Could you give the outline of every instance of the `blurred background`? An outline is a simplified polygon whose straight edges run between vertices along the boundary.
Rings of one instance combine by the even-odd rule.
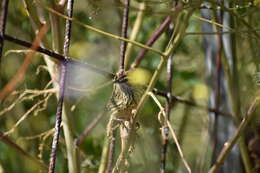
[[[225,16],[224,11],[211,10],[199,8],[203,2],[199,1],[188,2],[188,8],[194,7],[198,8],[190,19],[185,37],[172,56],[173,64],[173,95],[193,102],[200,106],[191,106],[175,101],[170,116],[171,123],[177,134],[186,159],[194,173],[204,173],[208,171],[212,162],[214,152],[218,153],[220,149],[215,149],[214,142],[212,135],[213,127],[217,128],[216,134],[225,134],[225,141],[233,135],[236,128],[234,117],[228,117],[232,122],[219,120],[225,115],[218,114],[218,121],[214,114],[208,112],[207,107],[216,108],[223,112],[231,114],[240,114],[240,119],[244,116],[254,97],[258,95],[257,76],[259,69],[259,38],[252,31],[260,35],[260,20],[259,1],[233,1],[226,7],[233,11]],[[48,165],[54,126],[57,101],[51,81],[55,80],[50,73],[43,55],[37,52],[33,57],[24,79],[16,88],[0,105],[0,131],[34,158],[29,158],[9,145],[0,141],[0,173],[21,173],[40,172],[39,165],[34,159]],[[112,83],[110,79],[89,70],[75,66],[69,66],[68,79],[66,94],[67,109],[69,113],[73,129],[72,133],[75,138],[81,135],[84,130],[94,119],[105,111],[103,116],[85,138],[80,148],[80,164],[81,172],[98,172],[104,139],[106,135],[106,127],[110,114],[105,108],[112,91]],[[142,110],[138,120],[140,126],[134,151],[129,160],[129,172],[139,173],[146,172],[154,173],[159,172],[161,147],[161,126],[158,120],[159,107],[150,98]],[[120,41],[89,30],[73,22],[71,38],[70,57],[93,65],[98,68],[109,72],[116,73],[118,69],[118,64]],[[60,33],[55,33],[52,24],[44,39],[44,47],[59,52],[60,48],[55,46],[55,41],[59,35],[58,41],[62,42],[65,20],[50,13],[34,1],[26,0],[13,0],[9,2],[6,30],[6,34],[30,42],[34,41],[37,25],[27,10],[33,7],[48,23],[56,20]],[[115,35],[120,35],[123,4],[119,1],[107,0],[75,0],[73,16],[83,23],[87,24]],[[164,20],[172,11],[173,2],[169,0],[155,1],[132,0],[130,9],[128,34],[131,35],[137,16],[143,13],[143,19],[135,40],[144,44]],[[0,85],[1,89],[11,80],[23,62],[28,49],[5,40],[2,54],[0,74]],[[149,51],[132,77],[147,84],[160,61],[160,56]],[[259,171],[259,152],[254,158],[250,154],[251,150],[249,146],[251,139],[259,139],[259,128],[260,120],[258,112],[248,127],[245,134],[245,143],[250,159],[252,170]],[[170,138],[167,155],[166,172],[172,172],[181,173],[186,171],[177,151],[175,143]],[[61,173],[68,172],[66,149],[62,131],[57,158],[56,170]],[[172,24],[153,45],[154,49],[164,51],[171,32]],[[220,35],[215,32],[228,32],[224,29],[203,21],[200,17],[211,19],[233,28],[232,32]],[[161,90],[166,90],[167,76],[165,66],[155,87]],[[128,68],[134,60],[141,49],[133,45],[128,64]],[[221,56],[222,66],[218,76],[215,59],[217,53]],[[57,1],[42,2],[47,6],[54,8]],[[120,141],[116,140],[116,154],[120,153]],[[228,133],[220,131],[230,126],[235,128]],[[237,162],[229,165],[235,169],[234,164],[243,163],[240,154]],[[158,95],[159,100],[164,107],[166,100]],[[220,93],[216,104],[216,93],[218,89]],[[145,10],[140,10],[141,4],[145,4]],[[217,121],[225,127],[214,125]],[[217,83],[218,78],[221,84],[216,89]],[[240,171],[245,173],[245,169],[242,165]],[[210,34],[204,35],[207,31],[216,33]],[[250,28],[245,25],[243,20],[249,24]],[[220,44],[221,50],[217,49]],[[233,109],[234,104],[237,108]]]

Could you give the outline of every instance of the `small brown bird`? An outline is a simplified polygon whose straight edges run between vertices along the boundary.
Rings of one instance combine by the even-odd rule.
[[[118,123],[118,122],[129,121],[133,115],[133,111],[136,107],[145,90],[143,86],[139,85],[134,85],[130,84],[127,78],[127,75],[123,74],[120,75],[117,75],[114,80],[113,89],[111,97],[107,105],[108,110],[112,111],[111,112],[111,116],[110,120],[108,124],[108,135],[110,136],[111,132],[117,127]]]

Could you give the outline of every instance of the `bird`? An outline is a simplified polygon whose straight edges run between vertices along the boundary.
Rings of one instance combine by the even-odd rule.
[[[129,82],[128,77],[128,75],[124,73],[117,73],[114,79],[113,80],[113,90],[110,98],[107,104],[107,107],[111,114],[110,120],[107,127],[108,136],[111,136],[111,134],[115,128],[117,128],[121,123],[126,121],[130,121],[133,116],[133,111],[135,111],[139,101],[141,98],[145,90],[145,87],[139,84],[134,84]]]

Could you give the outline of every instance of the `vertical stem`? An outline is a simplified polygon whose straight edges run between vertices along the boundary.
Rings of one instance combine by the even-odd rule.
[[[64,45],[63,52],[64,56],[67,57],[69,52],[70,41],[71,35],[71,27],[72,21],[70,20],[66,20],[65,31]],[[67,16],[70,18],[72,18],[73,14],[73,6],[74,0],[68,0],[67,5]]]
[[[56,115],[55,127],[55,131],[53,139],[51,152],[50,159],[49,168],[48,173],[54,173],[56,160],[56,155],[58,147],[59,138],[60,134],[60,130],[62,118],[63,103],[64,99],[65,88],[65,84],[66,80],[65,81],[66,75],[66,70],[67,62],[66,60],[62,62],[61,66],[60,75],[61,73],[60,82],[60,90],[59,95],[57,108]]]
[[[112,140],[111,138],[109,146],[108,155],[107,162],[106,173],[111,173],[113,170],[113,163],[115,151],[115,146],[116,142],[115,138],[116,136],[116,131],[113,131],[112,134]]]
[[[220,97],[221,80],[222,62],[221,63],[222,49],[222,36],[223,35],[219,34],[217,36],[217,46],[218,44],[216,59],[216,74],[217,74],[216,78],[216,82],[215,99],[215,109],[219,110],[220,102]],[[219,114],[215,112],[214,115],[215,117],[213,134],[214,140],[214,144],[212,158],[212,162],[214,162],[217,155],[217,149],[216,151],[219,142],[218,139],[218,126],[219,126],[218,122]],[[217,11],[216,14],[216,22],[222,24],[222,11]],[[220,33],[222,32],[222,28],[221,28],[217,26],[217,32]]]
[[[66,84],[66,79],[68,59],[69,47],[70,43],[71,29],[71,22],[70,20],[66,20],[65,30],[65,34],[63,52],[65,59],[62,63],[60,69],[61,67],[60,92],[59,101],[58,106],[59,110],[57,110],[57,115],[55,129],[55,133],[53,141],[53,147],[51,148],[54,148],[51,155],[51,161],[54,160],[52,161],[54,162],[50,162],[49,172],[53,172],[55,167],[55,162],[57,149],[58,141],[60,130],[60,124],[63,119],[64,125],[63,129],[64,133],[66,146],[68,158],[68,168],[70,173],[76,173],[78,172],[77,159],[76,148],[74,143],[73,140],[72,132],[71,131],[72,129],[69,122],[69,118],[66,110],[63,106],[65,88]],[[68,15],[71,19],[73,12],[73,0],[68,0],[67,7],[67,11]],[[62,117],[62,111],[64,112]]]
[[[0,70],[1,68],[1,62],[2,52],[4,44],[4,40],[3,36],[4,38],[6,24],[7,18],[8,8],[9,0],[2,0],[1,6],[0,27]]]
[[[78,162],[76,145],[74,142],[74,140],[72,131],[72,121],[69,115],[70,115],[69,111],[65,108],[67,104],[66,103],[65,101],[64,110],[63,108],[64,113],[62,118],[63,124],[63,128],[66,146],[68,162],[68,167],[69,173],[78,173],[79,171],[79,167]],[[71,35],[71,31],[72,21],[68,20],[66,20],[64,36],[63,53],[65,59],[68,59],[69,50]],[[67,16],[70,18],[72,18],[73,14],[73,8],[74,0],[68,0],[67,5]]]
[[[123,17],[121,33],[121,37],[126,38],[127,38],[128,21],[129,10],[130,0],[125,0],[125,5],[123,13]],[[120,50],[120,57],[119,72],[124,72],[125,62],[125,55],[127,43],[126,41],[121,41]]]
[[[168,58],[167,63],[167,93],[165,109],[166,117],[167,119],[165,120],[164,125],[162,128],[162,142],[161,155],[160,172],[160,173],[164,173],[165,172],[166,160],[167,151],[169,134],[169,128],[167,125],[167,121],[171,120],[170,119],[170,114],[172,106],[172,76],[173,72],[172,63],[172,56]]]
[[[103,146],[102,151],[101,159],[99,168],[98,173],[108,173],[112,172],[112,168],[113,158],[115,146],[115,131],[113,131],[111,138],[113,139],[109,139],[108,137],[105,138]]]
[[[96,118],[92,120],[91,123],[86,126],[82,134],[77,137],[77,139],[75,141],[76,145],[79,146],[81,145],[86,137],[91,131],[105,115],[105,111],[104,111],[100,113],[95,117]]]
[[[128,39],[132,40],[136,40],[137,37],[140,29],[143,22],[144,16],[144,11],[146,7],[146,3],[145,2],[141,2],[139,6],[140,10],[137,15],[133,28],[131,32],[130,38]],[[125,55],[125,69],[127,68],[129,59],[130,59],[131,53],[133,48],[133,44],[129,43],[127,46],[126,52]]]

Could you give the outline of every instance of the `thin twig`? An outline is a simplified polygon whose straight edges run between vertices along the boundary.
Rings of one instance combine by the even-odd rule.
[[[145,45],[150,46],[152,46],[155,41],[160,37],[165,30],[170,24],[171,22],[171,18],[172,20],[171,16],[167,16],[164,20],[163,22],[155,31],[146,43]],[[138,67],[140,64],[143,58],[148,51],[147,49],[141,49],[141,50],[137,56],[135,60],[131,66],[131,69],[134,68]]]
[[[191,173],[191,170],[185,158],[177,138],[176,133],[175,133],[169,120],[167,119],[166,114],[163,107],[162,106],[159,101],[156,97],[152,92],[150,92],[147,94],[151,96],[151,97],[158,106],[160,109],[160,113],[158,114],[162,113],[166,121],[166,123],[169,128],[175,143],[177,147],[177,149],[180,155],[182,161],[185,167],[189,173]]]
[[[259,41],[260,37],[260,34],[254,30],[250,24],[242,17],[231,9],[230,9],[227,7],[226,7],[222,4],[218,2],[212,0],[208,0],[212,3],[216,5],[221,7],[221,9],[229,13],[233,16],[235,17],[249,29],[258,39]],[[230,30],[234,30],[229,27],[228,28],[226,27],[221,26],[224,28],[226,28]]]
[[[169,128],[166,122],[170,120],[170,114],[172,106],[172,85],[173,70],[172,65],[172,58],[173,58],[172,56],[168,58],[167,63],[167,97],[166,101],[165,108],[166,117],[162,125],[163,125],[161,129],[162,139],[161,157],[160,168],[160,173],[164,173],[165,172],[166,162],[167,149],[168,145],[169,132]]]
[[[102,153],[100,162],[99,166],[98,173],[108,173],[106,172],[111,171],[112,168],[110,168],[112,163],[115,143],[112,142],[115,142],[115,131],[113,131],[111,135],[112,138],[110,140],[107,136],[104,140],[104,143],[102,149]],[[110,118],[112,118],[111,116]],[[112,143],[112,147],[111,145]]]
[[[129,42],[127,43],[131,43],[136,46],[147,49],[159,55],[164,56],[163,52],[162,52],[151,47],[145,45],[136,41],[130,40],[126,38],[124,38],[120,36],[112,34],[96,28],[87,24],[85,24],[81,22],[77,19],[75,18],[71,18],[67,16],[62,14],[55,10],[43,4],[38,0],[37,1],[37,3],[41,4],[41,6],[50,12],[59,16],[62,18],[66,19],[78,24],[79,25],[85,28],[106,36],[119,40]]]
[[[82,68],[85,68],[98,73],[107,77],[112,78],[110,79],[114,78],[115,75],[114,74],[100,69],[92,65],[88,64],[84,62],[81,62],[77,60],[74,60],[77,58],[68,58],[68,63]],[[65,59],[65,57],[63,55],[56,53],[55,52],[44,48],[39,46],[35,51],[37,51],[44,54],[49,56],[55,59],[60,61],[64,61]],[[6,40],[14,43],[25,47],[30,48],[32,47],[32,44],[28,42],[21,40],[18,39],[8,35],[4,35],[4,40]]]
[[[12,80],[8,82],[5,86],[0,92],[0,100],[2,100],[11,92],[12,92],[17,85],[18,83],[22,81],[27,70],[30,64],[32,59],[35,52],[35,51],[31,52],[29,52],[26,56],[24,60],[22,65],[21,65],[19,69],[15,75],[12,79]],[[40,30],[36,36],[34,41],[33,42],[31,47],[29,47],[33,50],[36,50],[39,46],[41,41],[44,37],[48,30],[48,26],[46,23]]]
[[[4,42],[3,36],[4,36],[6,24],[7,18],[8,8],[9,0],[3,0],[1,4],[0,25],[0,66],[1,64],[2,50],[3,50]],[[0,67],[1,70],[1,65]]]
[[[41,133],[36,135],[30,136],[19,137],[18,140],[23,140],[21,139],[29,140],[33,140],[39,138],[41,138],[45,136],[50,133],[54,133],[54,129],[55,130],[53,127],[52,129],[50,129]]]
[[[0,117],[2,116],[13,109],[17,104],[22,102],[26,100],[31,100],[40,95],[45,95],[49,93],[54,93],[57,91],[54,89],[45,89],[47,90],[43,89],[45,90],[29,90],[19,91],[15,91],[10,94],[11,95],[13,96],[14,95],[20,94],[17,99],[16,98],[13,102],[12,100],[12,104],[11,104],[2,110],[0,112]],[[27,94],[30,94],[28,97]]]
[[[18,145],[12,141],[9,137],[5,136],[0,130],[0,141],[1,141],[7,145],[8,146],[15,150],[17,153],[21,154],[27,158],[31,160],[41,167],[41,168],[45,170],[47,167],[42,161],[30,155]]]
[[[112,173],[113,169],[113,164],[115,151],[116,139],[115,140],[116,135],[116,131],[114,130],[112,133],[111,140],[109,140],[109,144],[108,155],[107,160],[106,173]]]
[[[79,146],[81,145],[83,141],[94,128],[95,126],[96,128],[97,123],[103,118],[106,113],[107,112],[104,112],[100,113],[85,127],[84,131],[75,141],[76,145]]]
[[[182,97],[172,95],[172,103],[173,101],[172,105],[175,102],[183,103],[184,104],[195,107],[202,109],[204,109],[210,112],[215,113],[215,112],[222,116],[226,116],[233,117],[233,115],[229,113],[225,112],[223,112],[214,108],[212,108],[198,104],[192,101],[181,98]],[[167,99],[167,93],[163,91],[157,89],[153,89],[153,92],[157,95],[161,96]]]
[[[236,143],[239,139],[246,127],[249,122],[251,121],[255,114],[254,113],[255,110],[259,104],[260,97],[258,97],[254,99],[254,100],[251,104],[246,114],[238,127],[237,131],[236,131],[234,136],[228,141],[225,143],[215,163],[211,168],[208,173],[216,173],[221,166],[223,165],[224,161],[228,155],[231,151],[231,150]]]
[[[4,135],[9,135],[14,132],[17,127],[27,118],[30,114],[38,108],[39,108],[39,106],[43,104],[43,105],[47,103],[48,101],[48,100],[52,94],[51,92],[49,95],[35,104],[28,110],[27,110],[25,114],[21,116],[21,117],[15,124],[11,129],[4,133]],[[41,111],[40,109],[38,112]]]
[[[144,17],[144,12],[145,11],[141,10],[139,12],[138,10],[137,16],[135,20],[134,26],[133,26],[130,37],[129,39],[132,40],[136,40],[137,37],[140,32],[140,29],[142,25]],[[125,58],[125,69],[127,69],[129,60],[133,49],[133,44],[129,43],[127,46]],[[139,6],[141,9],[145,9],[146,7],[146,2],[141,2],[139,5]]]
[[[128,19],[129,11],[130,0],[123,0],[125,1],[125,5],[123,13],[123,18],[122,22],[121,35],[122,38],[127,38],[128,23]],[[125,69],[125,55],[127,44],[127,42],[122,40],[121,42],[120,49],[119,67],[119,72],[123,72],[125,71],[124,67]]]

